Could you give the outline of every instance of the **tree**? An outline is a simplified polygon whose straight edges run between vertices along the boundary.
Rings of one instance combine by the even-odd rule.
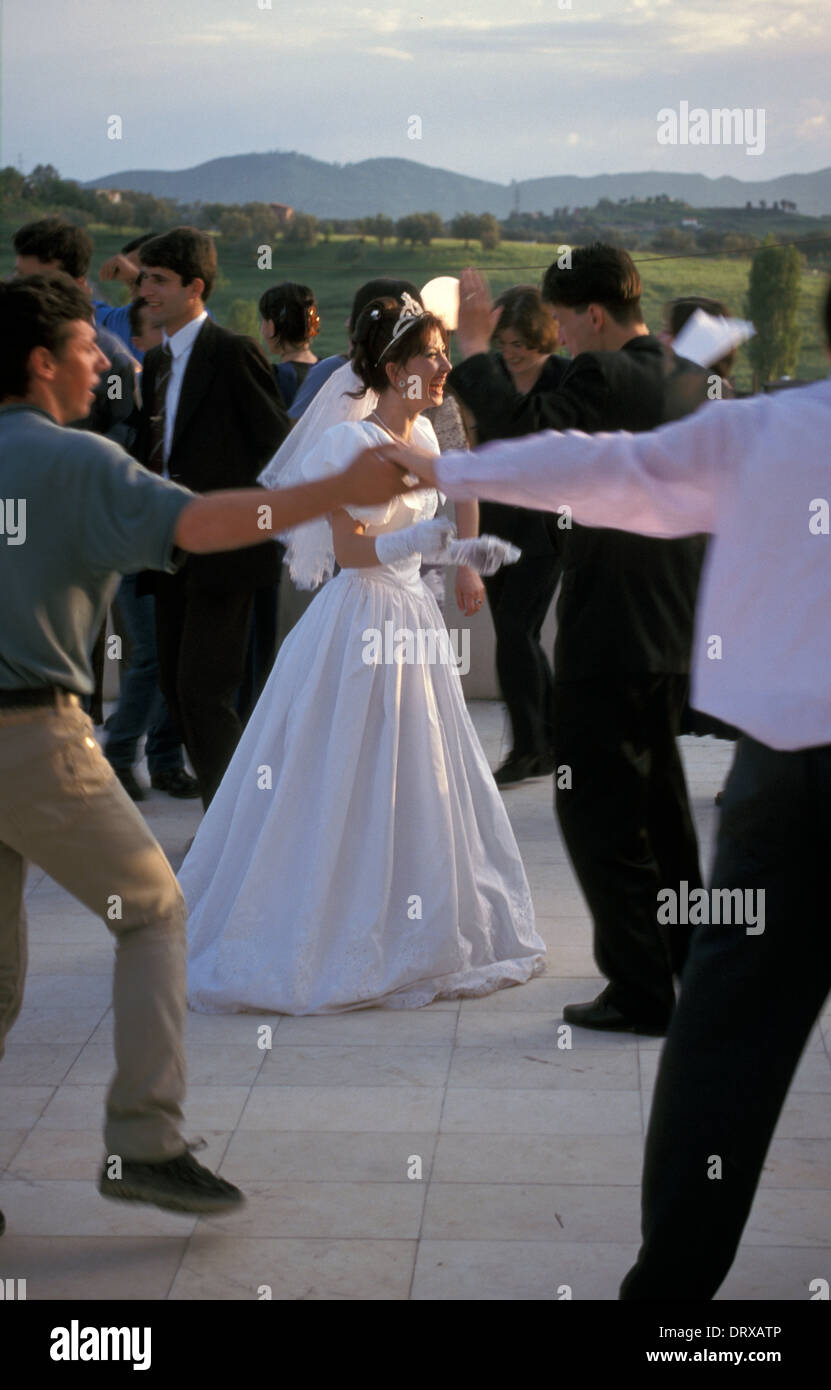
[[[478,235],[480,239],[480,243],[483,250],[494,250],[499,244],[501,233],[499,224],[493,214],[485,213],[479,219]]]
[[[479,216],[470,212],[465,212],[454,217],[450,225],[451,235],[455,238],[464,240],[464,248],[468,249],[471,239],[479,236],[480,220]]]
[[[429,247],[432,238],[426,215],[421,213],[414,213],[398,219],[395,229],[399,244],[409,243],[413,248],[417,243]]]
[[[798,358],[800,331],[797,324],[797,314],[801,290],[800,282],[802,259],[796,247],[778,245],[768,236],[754,255],[750,271],[749,288],[745,312],[756,328],[756,336],[748,343],[748,353],[756,378],[763,383],[794,373]]]
[[[318,219],[313,215],[298,212],[287,225],[283,235],[284,243],[297,246],[312,247],[316,244],[318,237]]]
[[[251,219],[239,210],[234,208],[229,208],[222,213],[217,221],[217,228],[223,237],[229,241],[239,241],[250,237],[252,233],[252,226]]]
[[[231,303],[226,316],[226,325],[231,331],[252,336],[257,338],[259,330],[259,319],[257,307],[252,301],[236,297]]]
[[[391,218],[378,212],[374,219],[366,219],[366,234],[376,236],[379,247],[382,250],[386,241],[391,239],[395,234],[395,224]]]

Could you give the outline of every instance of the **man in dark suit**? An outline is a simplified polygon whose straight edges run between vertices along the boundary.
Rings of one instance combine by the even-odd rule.
[[[208,317],[204,306],[215,283],[217,264],[213,241],[205,232],[181,226],[142,245],[139,253],[143,270],[142,291],[148,303],[151,325],[164,329],[162,345],[147,352],[144,365],[142,415],[135,453],[149,468],[200,493],[251,486],[288,432],[288,422],[264,354],[253,340],[220,328]],[[154,575],[160,681],[171,712],[180,723],[205,807],[210,803],[240,738],[241,726],[234,699],[243,678],[255,590],[278,580],[280,553],[272,539],[260,546],[216,555],[191,556],[177,575]]]
[[[676,741],[688,687],[692,626],[705,539],[655,540],[620,531],[579,527],[566,515],[553,518],[565,543],[554,660],[554,745],[557,813],[572,863],[593,916],[595,957],[609,983],[596,999],[564,1008],[565,1020],[594,1029],[664,1035],[674,1007],[674,981],[683,967],[692,928],[658,924],[658,890],[687,881],[690,890],[701,885],[697,841]],[[513,391],[486,350],[497,321],[484,282],[472,271],[461,276],[458,345],[465,359],[450,375],[449,385],[486,429],[499,420],[503,436],[553,429],[645,431],[688,412],[707,397],[707,373],[671,354],[648,330],[640,310],[641,281],[628,253],[597,243],[573,250],[547,270],[541,292],[559,320],[560,340],[574,360],[554,391],[523,398]]]

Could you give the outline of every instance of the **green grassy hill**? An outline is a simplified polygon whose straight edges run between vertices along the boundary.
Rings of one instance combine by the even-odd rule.
[[[409,278],[419,287],[435,275],[456,274],[467,264],[483,269],[495,293],[521,282],[539,284],[543,270],[555,258],[554,244],[502,242],[497,249],[484,253],[476,242],[466,249],[460,240],[440,239],[427,248],[401,247],[390,241],[380,249],[374,239],[361,244],[353,238],[335,235],[311,249],[275,245],[272,271],[257,269],[257,246],[218,243],[221,278],[210,305],[219,322],[225,322],[233,300],[247,300],[254,306],[266,286],[287,279],[310,285],[318,300],[322,328],[315,347],[320,356],[343,350],[347,334],[344,325],[355,289],[377,274]],[[750,259],[696,256],[661,258],[655,252],[633,252],[644,282],[644,306],[647,323],[654,330],[661,328],[663,303],[678,295],[699,293],[725,300],[733,314],[743,315]],[[823,352],[819,316],[826,275],[808,268],[803,272],[800,312],[802,339],[798,375],[814,379],[826,375],[829,366]],[[116,230],[92,225],[96,246],[92,273],[134,233],[130,229]],[[10,245],[11,227],[0,227],[0,276],[8,275],[14,263]],[[741,354],[736,385],[749,390],[752,377]],[[121,303],[125,291],[116,285],[101,286],[101,297]]]

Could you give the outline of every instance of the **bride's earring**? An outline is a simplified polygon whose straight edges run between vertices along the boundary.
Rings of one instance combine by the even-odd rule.
[[[406,398],[406,380],[401,380],[398,384],[399,389],[403,398]]]

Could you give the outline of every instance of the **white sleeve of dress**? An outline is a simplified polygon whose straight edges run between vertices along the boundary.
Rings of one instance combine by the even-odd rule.
[[[373,445],[376,441],[360,422],[341,422],[326,430],[318,442],[306,455],[301,464],[301,473],[305,479],[312,480],[342,471],[348,467],[360,451]],[[395,504],[394,498],[390,503],[377,505],[347,505],[342,508],[355,520],[367,526],[384,526],[391,517]]]

